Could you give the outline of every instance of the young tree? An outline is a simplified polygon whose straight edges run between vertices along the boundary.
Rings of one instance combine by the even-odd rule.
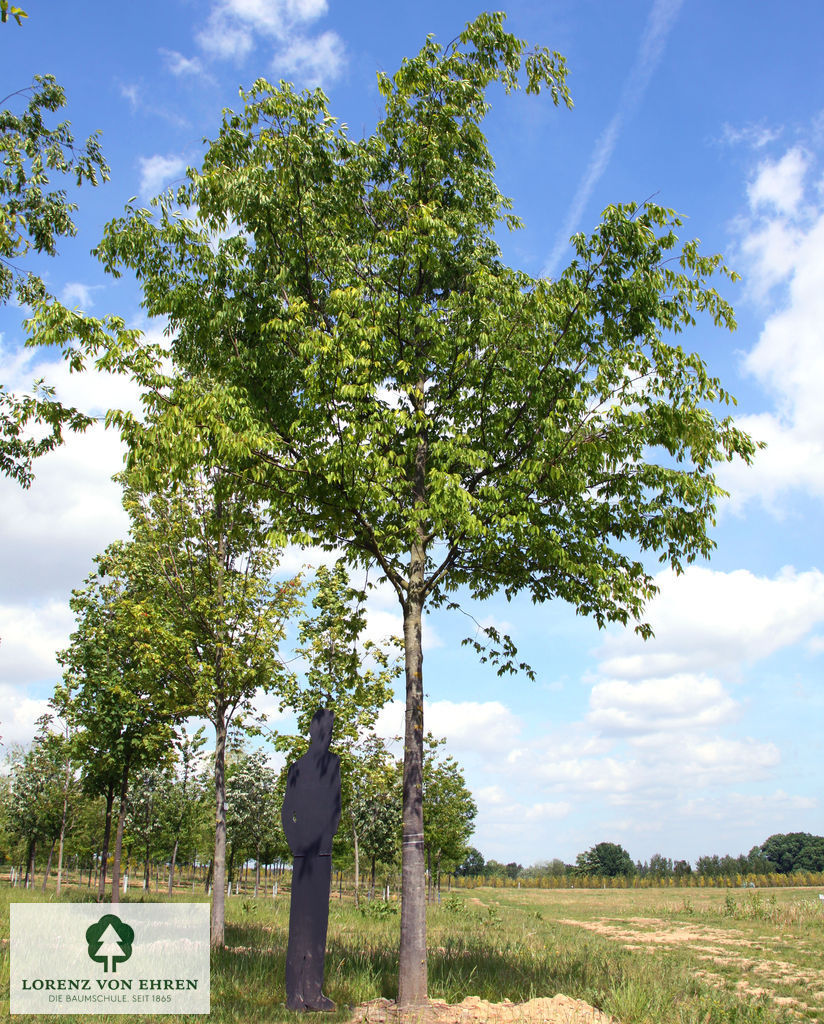
[[[38,730],[28,750],[20,753],[13,761],[11,770],[7,826],[12,835],[25,841],[26,859],[25,885],[34,884],[36,849],[42,839],[49,843],[48,861],[44,873],[42,887],[45,892],[53,857],[54,848],[65,827],[68,791],[65,751],[59,737],[50,732],[51,715],[43,715],[38,720]]]
[[[88,792],[106,792],[107,810],[98,898],[104,898],[113,801],[117,789],[119,807],[115,839],[111,902],[119,902],[120,865],[131,773],[172,757],[176,723],[186,714],[187,705],[153,640],[160,623],[152,604],[154,568],[149,550],[135,542],[116,541],[95,558],[96,570],[86,579],[84,588],[74,591],[70,603],[78,624],[67,649],[58,656],[65,669],[64,682],[56,688],[52,703],[73,730],[73,743]]]
[[[541,47],[531,50],[503,28],[503,14],[483,14],[444,49],[432,38],[392,76],[378,75],[387,113],[372,135],[356,141],[330,116],[322,92],[297,94],[286,84],[254,83],[242,114],[226,113],[219,135],[185,187],[109,225],[98,252],[109,271],[133,268],[142,282],[147,312],[168,317],[174,356],[182,367],[210,371],[213,385],[199,393],[189,427],[176,402],[167,405],[150,443],[134,417],[115,415],[147,473],[183,473],[204,422],[220,434],[227,461],[256,463],[260,492],[277,502],[281,532],[343,549],[351,562],[377,566],[396,593],[403,616],[406,680],[401,941],[398,1000],[406,1007],[426,998],[425,904],[422,781],[424,729],[421,624],[425,608],[449,602],[459,586],[475,598],[526,591],[537,602],[561,597],[601,624],[637,619],[656,586],[641,557],[652,551],[676,570],[714,547],[708,534],[719,493],[713,466],[738,455],[749,462],[755,444],[711,407],[730,398],[699,357],[664,338],[690,326],[699,312],[720,326],[733,326],[732,310],[707,283],[714,273],[726,273],[720,256],[702,257],[694,241],[677,247],[678,216],[655,205],[610,207],[592,236],[574,238],[574,260],[557,280],[536,279],[504,265],[494,235],[499,225],[519,226],[493,179],[494,164],[481,130],[489,87],[547,89],[555,103],[569,103],[563,58]],[[488,629],[492,646],[483,650],[506,670],[517,666],[511,641]]]
[[[278,798],[277,773],[268,763],[263,749],[240,751],[227,772],[227,829],[234,851],[242,853],[245,859],[251,855],[255,860],[255,896],[259,894],[262,851],[277,848],[285,852],[287,848],[280,820],[281,802]]]
[[[254,725],[253,700],[259,691],[268,692],[281,686],[287,671],[277,655],[288,618],[297,610],[302,592],[299,577],[276,583],[277,553],[266,539],[274,527],[265,509],[248,497],[246,483],[241,473],[227,471],[215,454],[216,436],[207,430],[196,445],[197,464],[177,486],[168,481],[149,492],[138,489],[129,478],[125,502],[130,515],[135,541],[151,551],[154,570],[152,602],[156,618],[152,646],[185,697],[177,706],[214,724],[216,736],[214,771],[215,816],[211,942],[214,948],[224,943],[226,865],[226,746],[229,727],[244,728]],[[178,380],[177,388],[198,387],[199,381]]]
[[[392,684],[402,669],[390,648],[400,645],[395,637],[385,644],[362,638],[366,627],[365,593],[352,587],[344,564],[339,561],[333,567],[320,566],[314,575],[311,608],[299,621],[296,654],[305,669],[291,674],[282,690],[281,707],[296,712],[299,734],[275,736],[275,747],[287,754],[287,765],[306,752],[309,723],[318,707],[329,707],[335,711],[332,749],[341,759],[342,815],[351,825],[355,875],[355,900],[359,899],[361,830],[373,801],[385,801],[393,786],[386,780],[395,768],[386,746],[373,732],[380,710],[393,696]],[[386,831],[393,812],[381,806],[380,818],[386,827],[382,830],[373,820],[365,824],[378,858],[387,844],[374,838]],[[334,847],[341,848],[343,832],[339,830]]]
[[[172,897],[176,864],[181,850],[189,852],[200,824],[201,814],[207,794],[202,785],[200,771],[201,749],[205,742],[202,726],[192,735],[184,734],[179,740],[177,746],[177,760],[173,768],[164,793],[162,810],[168,836],[172,843],[169,859],[168,895]]]
[[[468,841],[474,832],[474,821],[477,814],[477,806],[466,784],[460,765],[450,756],[443,758],[437,756],[438,744],[429,738],[428,748],[424,754],[423,778],[424,824],[430,883],[430,887],[440,888],[440,868],[442,859],[456,864],[462,862],[467,853]]]

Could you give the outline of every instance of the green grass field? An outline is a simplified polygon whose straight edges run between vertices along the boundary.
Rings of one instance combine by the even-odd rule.
[[[429,996],[455,1003],[472,994],[493,1002],[564,994],[585,1001],[629,1024],[781,1024],[801,1021],[824,1022],[824,903],[812,889],[745,890],[546,890],[481,888],[452,894],[428,911]],[[275,898],[231,897],[227,902],[227,949],[211,959],[211,1021],[261,1024],[308,1019],[285,1010],[284,974],[289,896]],[[348,1007],[381,996],[396,996],[399,914],[379,903],[365,913],[336,898],[331,903],[325,990],[339,1005],[337,1013],[311,1017],[340,1023],[352,1014]],[[42,901],[42,894],[0,887],[0,1018],[9,1019],[9,902]],[[13,1019],[38,1024],[64,1020],[64,1016],[35,1015]],[[94,1015],[96,1024],[115,1024],[119,1016]],[[87,889],[70,890],[66,898],[88,899]],[[144,1019],[155,1022],[187,1019],[159,1014]]]

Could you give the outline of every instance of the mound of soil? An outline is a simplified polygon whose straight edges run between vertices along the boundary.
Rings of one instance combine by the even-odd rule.
[[[394,1024],[399,1021],[405,1024],[619,1024],[615,1018],[605,1014],[585,1002],[560,995],[549,998],[536,998],[518,1005],[507,1000],[501,1003],[491,1003],[474,996],[467,997],[460,1004],[452,1004],[430,999],[425,1006],[402,1014],[392,1000],[381,998],[359,1005],[347,1024]]]

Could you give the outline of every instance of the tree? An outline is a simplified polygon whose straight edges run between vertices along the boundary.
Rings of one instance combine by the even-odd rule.
[[[237,853],[254,856],[256,865],[254,895],[258,895],[260,882],[261,851],[274,846],[284,846],[280,816],[280,802],[277,798],[277,774],[267,762],[265,753],[260,749],[246,752],[242,747],[237,750],[226,774],[227,832],[231,841],[232,861]]]
[[[49,843],[49,853],[42,884],[45,893],[53,856],[54,848],[65,829],[69,781],[66,776],[65,750],[60,737],[50,732],[51,715],[43,715],[37,720],[38,729],[30,748],[14,759],[12,764],[7,823],[10,832],[24,841],[26,850],[26,886],[34,883],[36,848],[41,839]]]
[[[527,592],[535,602],[561,598],[603,624],[639,619],[656,585],[641,558],[654,551],[676,571],[714,547],[708,533],[719,493],[713,466],[738,455],[749,462],[756,445],[711,408],[731,398],[699,357],[664,339],[705,314],[718,326],[733,326],[732,310],[708,283],[714,273],[726,273],[720,256],[703,257],[693,241],[677,247],[678,216],[653,204],[610,207],[591,237],[575,236],[573,261],[557,280],[536,279],[504,265],[494,234],[499,225],[519,226],[494,181],[493,162],[480,127],[493,83],[537,93],[546,87],[555,103],[569,103],[563,58],[541,47],[533,50],[503,29],[503,14],[483,14],[444,49],[432,38],[392,76],[378,75],[387,113],[372,135],[356,141],[330,115],[322,92],[296,94],[288,84],[254,83],[241,114],[228,112],[199,172],[190,170],[188,185],[109,224],[97,253],[113,274],[131,267],[141,281],[147,312],[168,317],[174,357],[183,368],[208,370],[212,378],[187,426],[177,404],[156,403],[164,426],[149,442],[134,416],[115,414],[146,474],[182,473],[204,421],[220,432],[227,459],[255,462],[260,492],[277,503],[281,533],[343,549],[351,562],[377,566],[396,593],[403,616],[406,683],[401,940],[398,1001],[406,1007],[426,998],[425,897],[422,786],[424,729],[421,624],[425,609],[451,603],[459,586],[476,599]],[[486,641],[469,640],[504,672],[519,667],[512,641],[489,628]]]
[[[761,845],[760,850],[775,865],[780,873],[788,873],[799,870],[814,871],[824,871],[824,837],[805,833],[789,833],[787,834],[776,834],[770,837]]]
[[[485,861],[480,851],[473,847],[469,847],[462,862],[456,869],[456,874],[463,876],[476,876],[484,873]]]
[[[608,877],[631,876],[635,873],[635,866],[629,854],[621,845],[607,842],[602,842],[585,852],[578,855],[576,859],[576,867],[579,873],[583,874]]]
[[[68,120],[49,127],[46,116],[66,106],[65,92],[51,75],[36,75],[30,87],[11,93],[2,102],[26,96],[26,106],[20,114],[9,108],[0,111],[0,306],[12,300],[33,312],[26,325],[33,344],[62,343],[65,357],[73,361],[72,340],[76,335],[102,344],[110,330],[128,347],[135,340],[136,332],[125,331],[123,321],[115,317],[95,319],[67,309],[48,292],[40,275],[22,269],[19,262],[33,253],[55,256],[59,239],[77,234],[72,216],[77,207],[68,197],[65,187],[54,187],[52,178],[73,179],[77,187],[86,182],[94,186],[109,179],[109,170],[101,151],[97,132],[90,136],[82,146],[76,143]],[[8,393],[0,383],[0,472],[28,487],[33,479],[32,460],[62,444],[64,429],[83,431],[94,419],[55,400],[54,390],[38,378],[27,395]],[[20,24],[26,13],[3,0],[0,10],[0,21],[7,21],[9,14]],[[30,430],[35,423],[47,429],[38,436]]]
[[[200,762],[200,751],[205,741],[202,726],[191,736],[186,734],[179,738],[177,749],[177,761],[173,769],[173,774],[163,798],[163,815],[166,822],[168,835],[172,843],[169,862],[168,896],[173,896],[174,873],[178,857],[182,847],[187,853],[196,834],[206,796],[198,769]]]
[[[220,948],[224,943],[226,864],[226,746],[229,728],[256,728],[253,701],[258,691],[269,692],[281,686],[288,672],[277,655],[287,620],[297,609],[302,592],[299,577],[280,582],[273,579],[278,565],[277,551],[266,540],[273,527],[268,512],[248,496],[243,474],[228,471],[220,462],[215,435],[207,429],[197,442],[197,462],[184,481],[160,483],[153,492],[139,489],[132,478],[128,479],[124,502],[131,519],[134,540],[151,553],[153,568],[152,606],[154,618],[151,647],[179,688],[178,712],[204,717],[214,725],[216,738],[214,766],[215,816],[211,945]],[[177,393],[201,387],[201,380],[176,380]]]
[[[430,883],[440,887],[440,867],[442,859],[456,864],[462,861],[466,855],[468,841],[474,830],[474,820],[477,814],[477,806],[466,785],[462,770],[453,757],[437,757],[438,744],[429,735],[424,757],[423,773],[424,829]]]
[[[128,801],[130,775],[150,765],[155,766],[172,756],[176,725],[186,715],[187,705],[154,641],[162,625],[153,607],[154,567],[151,551],[134,541],[116,541],[94,559],[96,568],[87,578],[84,587],[74,591],[70,603],[78,627],[71,635],[69,648],[57,655],[65,670],[63,683],[56,688],[52,703],[73,730],[73,746],[83,774],[87,792],[106,794],[107,810],[98,898],[104,898],[113,801],[117,788],[119,804],[113,865],[111,902],[119,902],[120,864]]]

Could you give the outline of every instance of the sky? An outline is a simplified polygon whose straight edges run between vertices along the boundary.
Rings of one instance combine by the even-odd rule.
[[[719,480],[731,495],[720,501],[713,557],[675,576],[656,567],[660,592],[646,612],[656,636],[645,643],[619,626],[602,631],[561,602],[534,607],[526,596],[466,607],[477,621],[506,627],[538,678],[499,676],[459,642],[475,625],[461,613],[433,612],[424,625],[425,722],[463,766],[478,807],[474,844],[486,857],[529,864],[558,857],[568,862],[600,841],[621,843],[637,861],[658,853],[676,859],[746,851],[778,831],[824,832],[821,770],[824,729],[824,530],[824,401],[824,77],[819,66],[824,10],[815,0],[779,5],[733,0],[517,0],[506,7],[510,32],[566,55],[574,110],[555,109],[549,98],[494,92],[486,128],[499,186],[527,226],[499,239],[507,263],[535,275],[556,275],[570,258],[569,235],[593,229],[607,204],[650,199],[685,214],[682,238],[700,238],[704,252],[721,252],[742,280],[717,286],[735,307],[739,327],[733,335],[701,322],[679,342],[699,353],[737,399],[736,422],[769,447],[751,465],[720,467]],[[99,129],[112,180],[76,193],[78,236],[61,244],[58,258],[38,265],[55,295],[91,314],[115,313],[154,336],[164,325],[145,320],[134,280],[107,278],[89,252],[133,195],[143,204],[201,161],[204,138],[217,135],[222,108],[240,109],[239,91],[260,77],[325,89],[332,113],[358,134],[370,132],[382,113],[375,72],[392,72],[432,34],[445,45],[483,8],[459,0],[393,5],[364,0],[150,0],[136,6],[87,0],[81,6],[29,0],[25,25],[0,25],[0,96],[27,86],[34,74],[53,73],[68,92],[67,114],[79,139]],[[68,597],[90,572],[93,556],[128,530],[112,478],[124,453],[118,436],[98,425],[38,462],[31,490],[0,478],[0,734],[5,745],[28,742],[61,670],[54,659],[73,629]],[[63,400],[93,413],[137,403],[128,380],[69,374],[56,353],[23,349],[24,309],[0,308],[0,383],[22,392],[43,375]],[[391,594],[378,591],[370,603],[369,633],[400,632],[401,613]],[[402,693],[379,719],[387,736],[402,730]],[[288,551],[284,570],[306,559],[305,553]]]

